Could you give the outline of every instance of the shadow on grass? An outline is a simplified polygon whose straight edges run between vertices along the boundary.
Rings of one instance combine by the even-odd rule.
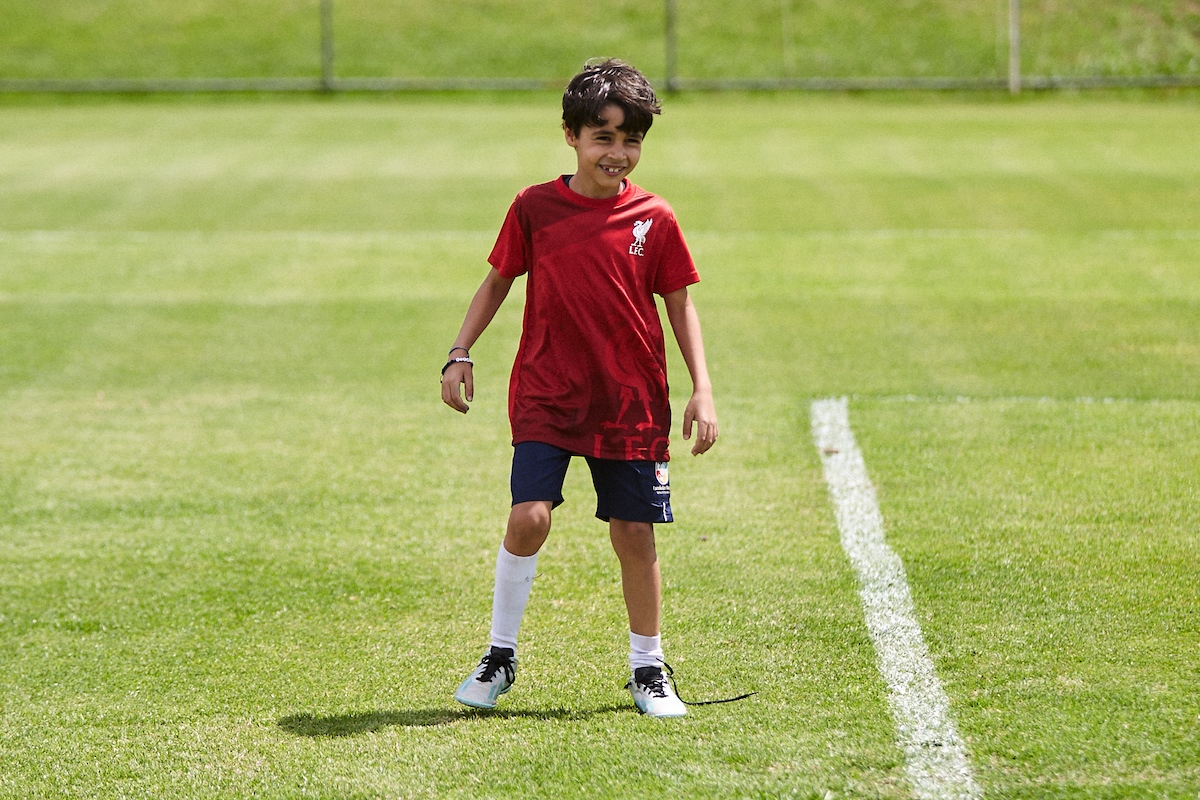
[[[599,714],[620,713],[635,713],[633,706],[613,706],[596,709],[500,710],[491,711],[466,709],[423,709],[367,712],[355,714],[323,716],[311,714],[297,714],[280,719],[276,725],[284,731],[299,736],[318,738],[326,737],[331,738],[359,735],[391,727],[437,727],[464,720],[479,719],[513,719],[524,718],[546,720],[582,720]]]

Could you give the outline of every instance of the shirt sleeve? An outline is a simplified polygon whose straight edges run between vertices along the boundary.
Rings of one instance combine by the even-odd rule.
[[[503,223],[492,251],[487,260],[497,270],[502,277],[512,279],[520,276],[528,272],[530,251],[529,240],[520,215],[521,197],[519,194],[510,207]]]
[[[661,241],[662,248],[659,262],[654,281],[653,290],[656,294],[665,295],[695,283],[699,282],[700,278],[689,249],[674,214],[670,213],[664,221],[664,235]]]

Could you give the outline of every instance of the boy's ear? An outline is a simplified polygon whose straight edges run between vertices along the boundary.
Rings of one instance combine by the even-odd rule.
[[[578,138],[574,131],[564,122],[562,126],[563,127],[566,143],[573,148],[578,144]]]

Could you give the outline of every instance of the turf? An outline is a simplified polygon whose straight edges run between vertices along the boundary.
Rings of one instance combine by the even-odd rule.
[[[870,643],[809,434],[809,399],[846,393],[893,545],[906,563],[919,618],[985,794],[998,797],[1193,797],[1200,789],[1196,560],[1200,319],[1200,165],[1190,138],[1200,119],[1194,99],[1059,98],[1024,101],[704,96],[673,101],[651,134],[636,178],[673,201],[706,279],[696,288],[722,420],[723,439],[709,456],[672,463],[679,523],[661,534],[668,655],[689,698],[760,689],[743,703],[698,709],[677,725],[638,718],[623,690],[623,613],[611,549],[589,510],[587,475],[572,472],[522,634],[521,677],[499,714],[460,711],[449,694],[482,648],[508,471],[504,392],[521,313],[515,296],[477,348],[478,400],[465,419],[440,406],[435,378],[513,192],[572,166],[555,124],[554,96],[510,98],[11,105],[0,118],[0,581],[0,797],[746,796],[901,797],[910,793]],[[677,400],[687,381],[673,356]]]
[[[940,665],[976,763],[996,796],[1189,796],[1196,792],[1200,675],[1195,668],[1200,632],[1194,571],[1198,549],[1195,475],[1200,474],[1200,425],[1193,402],[1095,403],[992,400],[951,405],[866,403],[859,409],[860,435],[872,456],[893,543],[905,560],[918,608],[940,609],[940,619],[926,613],[921,625],[934,650],[943,654]]]

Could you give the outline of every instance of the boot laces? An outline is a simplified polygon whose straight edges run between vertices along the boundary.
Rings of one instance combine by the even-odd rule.
[[[482,657],[479,665],[483,668],[477,679],[480,683],[489,683],[494,680],[498,672],[503,671],[506,680],[510,683],[514,682],[515,672],[512,657],[506,653],[498,652],[494,649]]]
[[[659,698],[667,697],[667,677],[661,669],[653,667],[637,669],[635,679],[638,685],[645,690],[647,694]]]
[[[635,683],[649,694],[658,698],[663,698],[667,696],[668,684],[678,697],[678,689],[675,685],[672,667],[662,660],[662,668],[652,667],[643,667],[635,670],[633,680],[626,684],[626,689],[630,687],[631,683]],[[757,694],[757,690],[728,698],[699,701],[690,701],[679,698],[685,705],[692,706],[713,705],[739,701]]]

